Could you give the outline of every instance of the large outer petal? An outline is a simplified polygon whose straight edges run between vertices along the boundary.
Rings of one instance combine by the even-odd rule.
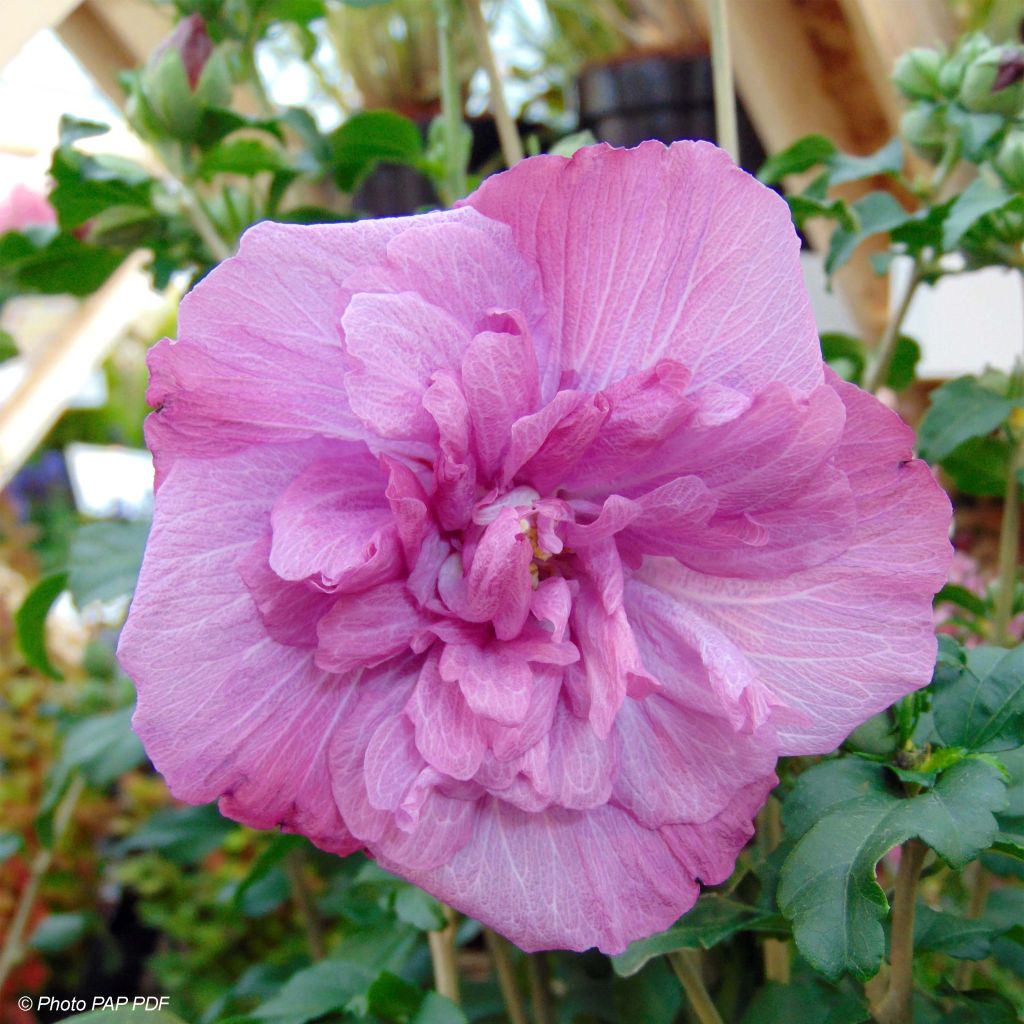
[[[383,259],[388,241],[411,226],[414,221],[398,218],[308,227],[261,222],[244,234],[237,255],[221,263],[182,300],[177,341],[164,340],[149,353],[151,381],[147,399],[158,410],[147,422],[147,440],[155,455],[160,480],[175,457],[188,453],[215,456],[250,442],[287,441],[316,435],[361,438],[366,430],[351,412],[344,383],[346,369],[341,317],[353,293],[343,282],[357,267]],[[419,224],[465,220],[465,215],[447,213],[427,215]]]
[[[666,928],[695,902],[699,889],[684,859],[675,856],[661,833],[642,828],[625,812],[609,804],[583,812],[555,808],[529,813],[493,797],[479,804],[471,840],[448,862],[432,870],[411,870],[387,856],[379,857],[382,865],[406,877],[459,910],[498,930],[525,951],[553,948],[583,950],[597,945],[607,953],[620,953],[630,941]]]
[[[331,793],[327,756],[329,739],[357,691],[354,678],[329,674],[315,667],[311,650],[283,645],[271,639],[239,570],[245,556],[269,529],[270,510],[277,495],[306,465],[329,454],[333,447],[323,440],[259,448],[214,459],[178,459],[160,489],[153,526],[132,609],[120,640],[119,659],[139,690],[134,725],[154,763],[176,797],[197,804],[221,798],[222,812],[256,828],[282,827],[301,832],[326,849],[345,854],[362,845],[345,830]]]
[[[626,602],[642,652],[650,643],[665,648],[664,632],[657,639],[645,631],[643,588],[655,588],[677,603],[680,615],[701,621],[708,637],[722,637],[739,650],[756,675],[757,690],[766,690],[783,755],[823,753],[835,748],[858,724],[930,680],[935,653],[931,598],[945,580],[952,552],[946,536],[951,514],[949,502],[924,463],[912,459],[913,434],[896,416],[865,392],[829,374],[829,380],[848,408],[847,422],[836,465],[848,475],[856,501],[858,522],[848,549],[826,563],[778,580],[746,580],[701,575],[666,559],[651,559],[629,583]]]
[[[582,387],[593,391],[669,357],[692,371],[691,393],[715,381],[751,394],[777,379],[803,396],[823,379],[816,327],[799,266],[799,245],[785,202],[732,164],[726,153],[707,143],[680,142],[668,147],[647,141],[632,151],[596,146],[580,150],[572,159],[543,155],[487,180],[465,203],[512,228],[518,248],[539,267],[550,333],[560,347],[560,368],[578,372]]]

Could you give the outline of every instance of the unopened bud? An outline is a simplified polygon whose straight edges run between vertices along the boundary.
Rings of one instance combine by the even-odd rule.
[[[994,161],[994,167],[1009,187],[1018,191],[1024,191],[1024,129],[1012,129],[1007,134]]]
[[[158,46],[139,75],[128,110],[132,125],[146,138],[168,137],[184,140],[192,139],[198,132],[205,108],[225,105],[230,97],[230,76],[223,55],[215,49],[200,15],[194,14],[181,21],[170,36]]]
[[[991,41],[982,33],[976,33],[965,38],[956,51],[944,64],[939,74],[939,86],[943,95],[953,99],[958,95],[968,68],[973,62],[992,47]]]
[[[945,59],[943,54],[936,50],[927,48],[916,48],[902,55],[896,62],[892,77],[894,83],[906,97],[912,100],[928,100],[938,98],[941,94],[939,78]]]
[[[940,159],[946,147],[949,130],[944,108],[920,102],[906,111],[901,118],[900,129],[901,134],[912,147],[924,158],[934,162]]]
[[[150,63],[157,63],[168,50],[178,52],[185,70],[190,89],[196,91],[201,74],[214,49],[212,41],[209,36],[204,19],[198,14],[192,14],[179,22],[170,36],[157,46],[150,58]]]
[[[1017,47],[991,47],[967,68],[960,90],[959,98],[964,107],[974,112],[997,113],[1007,117],[1014,117],[1024,112],[1024,50]]]

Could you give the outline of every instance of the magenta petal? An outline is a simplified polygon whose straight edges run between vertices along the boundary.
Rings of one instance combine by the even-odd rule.
[[[757,391],[775,379],[803,394],[822,382],[822,373],[816,326],[799,266],[799,243],[785,202],[733,165],[726,153],[705,142],[678,142],[669,147],[647,141],[631,151],[601,145],[582,149],[571,159],[541,156],[488,179],[465,203],[512,228],[518,248],[539,267],[549,326],[558,343],[561,368],[577,371],[583,389],[595,390],[670,357],[693,374],[692,391],[716,381]]]
[[[458,368],[471,337],[469,331],[449,314],[413,292],[397,294],[358,293],[349,303],[342,318],[346,351],[358,367],[345,375],[345,385],[351,409],[374,433],[383,438],[427,441],[436,436],[436,425],[423,405],[423,399],[435,371]]]
[[[358,846],[341,821],[327,782],[327,746],[354,698],[355,681],[318,670],[310,651],[277,643],[270,637],[238,569],[249,551],[269,529],[270,506],[289,481],[325,451],[320,442],[262,448],[217,459],[177,459],[163,483],[131,617],[120,636],[119,659],[136,683],[139,695],[134,724],[152,760],[178,799],[201,804],[221,797],[225,813],[257,828],[282,827],[303,833],[328,850],[347,853]]]
[[[783,753],[824,753],[834,748],[861,722],[930,680],[936,652],[930,599],[944,581],[952,553],[945,531],[950,515],[949,502],[924,463],[912,459],[912,434],[893,413],[857,387],[829,378],[850,412],[837,460],[854,487],[858,522],[848,549],[824,564],[773,581],[713,577],[686,570],[665,560],[652,561],[636,578],[663,591],[666,601],[697,611],[708,626],[724,635],[756,674],[757,684],[777,706],[771,712]]]
[[[521,418],[512,424],[510,442],[503,469],[503,481],[510,481],[513,477],[531,484],[543,492],[558,484],[568,471],[584,454],[597,434],[608,413],[607,404],[600,397],[574,391],[559,391],[552,401],[536,412]]]
[[[644,700],[627,702],[616,721],[621,756],[613,797],[615,802],[629,810],[643,826],[652,828],[679,823],[704,823],[714,818],[730,805],[736,793],[772,775],[775,762],[775,743],[770,727],[748,734],[737,733],[726,721],[680,706],[657,694]]]
[[[389,582],[363,592],[339,596],[331,610],[320,621],[317,629],[319,646],[316,655],[317,664],[327,671],[343,673],[380,664],[409,649],[415,636],[427,623],[403,582]]]
[[[354,449],[312,464],[287,487],[272,510],[273,543],[270,555],[270,567],[285,580],[317,579],[324,587],[344,592],[360,590],[397,577],[402,560],[398,537],[385,491],[387,480],[379,463],[366,450]]]
[[[397,714],[383,720],[374,731],[367,746],[364,761],[364,771],[367,799],[375,809],[394,812],[400,808],[413,783],[425,767],[425,762],[416,747],[413,724],[403,715]]]
[[[445,680],[440,673],[437,657],[428,657],[420,674],[418,681],[405,709],[415,728],[416,745],[426,761],[445,774],[460,780],[470,779],[479,768],[485,747],[482,725],[473,711],[467,705],[457,682]]]
[[[532,592],[532,584],[529,568],[532,558],[532,550],[515,510],[506,506],[486,529],[474,552],[468,573],[461,575],[454,559],[441,579],[441,596],[451,609],[470,622],[493,621],[497,639],[512,639],[519,634],[528,616]]]
[[[599,737],[607,737],[635,677],[644,678],[647,674],[639,654],[630,624],[622,607],[612,612],[607,611],[590,584],[585,583],[574,605],[571,620],[574,640],[581,652],[581,661],[568,667],[565,678],[575,712],[587,718]]]
[[[356,266],[383,253],[388,240],[406,227],[402,222],[378,220],[339,225],[304,227],[263,222],[246,231],[236,256],[220,264],[184,298],[178,317],[179,340],[164,340],[149,352],[151,381],[146,400],[158,410],[147,420],[147,440],[155,456],[160,481],[174,459],[187,454],[215,456],[253,442],[266,443],[315,436],[361,438],[366,431],[350,410],[344,382],[345,367],[339,322],[351,295],[341,281]]]
[[[558,643],[564,637],[572,602],[571,591],[568,581],[561,577],[551,577],[540,582],[531,599],[531,611],[545,629],[550,627],[553,640]]]
[[[370,757],[369,749],[378,731],[394,718],[401,716],[401,705],[416,677],[412,664],[399,662],[384,669],[372,670],[362,677],[356,704],[334,733],[329,752],[329,769],[335,801],[349,829],[380,861],[392,856],[411,870],[428,870],[449,861],[470,839],[475,804],[471,801],[455,799],[440,792],[424,775],[429,769],[418,772],[396,811],[378,809],[371,803],[368,777],[373,773],[373,793],[379,803],[394,801],[394,785],[380,776],[388,770],[381,762],[379,748]],[[416,804],[412,814],[406,806],[411,796]],[[411,756],[407,749],[402,756]]]
[[[539,401],[538,367],[532,337],[523,334],[484,332],[476,336],[464,358],[462,368],[462,380],[472,420],[476,449],[483,477],[488,480],[493,478],[500,464],[501,455],[508,445],[510,428],[516,420],[534,411]]]
[[[545,789],[556,803],[565,808],[583,810],[598,807],[608,802],[619,767],[619,750],[618,735],[601,738],[587,720],[576,716],[563,701],[557,708],[549,739],[549,753],[547,761],[548,777]]]
[[[493,328],[491,313],[516,310],[533,336],[540,362],[557,381],[559,368],[548,359],[542,295],[535,266],[517,249],[510,228],[465,207],[457,210],[388,222],[401,224],[405,228],[388,243],[386,257],[375,265],[365,265],[345,281],[352,292],[412,293],[445,311],[472,335]]]
[[[625,812],[609,804],[586,812],[553,808],[535,813],[527,813],[493,797],[478,809],[471,839],[452,860],[430,871],[407,871],[401,863],[382,862],[451,905],[499,931],[526,952],[547,949],[583,950],[595,946],[610,954],[622,952],[630,941],[665,929],[695,902],[699,890],[691,875],[659,832],[643,829]]]
[[[269,533],[255,543],[239,563],[238,570],[255,604],[268,635],[279,643],[298,647],[315,648],[317,644],[317,626],[319,621],[334,604],[335,598],[308,581],[294,582],[285,581],[272,570],[269,563],[272,538]]]
[[[533,673],[526,659],[504,644],[496,644],[485,647],[447,644],[441,656],[439,668],[441,676],[445,681],[458,683],[463,696],[472,712],[506,726],[518,725],[523,721],[529,709],[533,687]]]

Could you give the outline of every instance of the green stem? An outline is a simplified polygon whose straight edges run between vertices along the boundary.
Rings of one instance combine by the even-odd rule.
[[[735,163],[739,164],[739,145],[736,110],[736,100],[727,22],[726,0],[708,0],[709,4],[713,87],[717,142],[731,157]]]
[[[668,959],[678,978],[687,996],[700,1024],[724,1024],[705,987],[701,973],[699,955],[693,950],[682,950],[668,955]]]
[[[82,776],[75,776],[54,814],[51,845],[40,849],[36,854],[31,864],[28,878],[19,898],[18,904],[0,952],[0,992],[10,973],[20,962],[24,954],[23,936],[41,883],[52,864],[56,847],[66,831],[78,801],[84,789],[85,783]]]
[[[1006,488],[1000,534],[998,566],[999,580],[993,619],[993,640],[996,644],[1009,646],[1013,642],[1008,630],[1012,615],[1019,570],[1019,543],[1021,520],[1021,485],[1017,475],[1024,469],[1024,442],[1017,440],[1010,464]]]
[[[449,205],[466,194],[467,189],[465,171],[460,140],[463,118],[461,89],[454,51],[454,19],[452,15],[452,0],[435,0],[439,50],[439,64],[441,84],[442,119],[445,150],[446,199]]]
[[[489,80],[491,106],[506,166],[511,167],[524,158],[522,142],[506,101],[502,78],[496,62],[480,0],[464,0],[470,27],[474,37],[479,57]]]
[[[524,1003],[517,984],[507,942],[491,930],[484,928],[484,937],[495,968],[500,988],[511,1024],[527,1024],[527,1017]]]
[[[447,923],[442,929],[428,932],[428,942],[431,955],[436,989],[439,994],[448,998],[454,1002],[459,1003],[459,982],[456,959],[456,940],[457,922],[454,911],[445,905],[443,909]]]
[[[928,848],[919,840],[912,839],[903,845],[894,893],[890,950],[890,971],[888,991],[873,1014],[878,1024],[912,1024],[913,1018],[912,1000],[913,994],[913,936],[917,886]]]
[[[554,1024],[554,1018],[551,1007],[549,970],[546,954],[542,952],[527,956],[527,969],[535,1024]]]
[[[325,958],[326,950],[322,927],[306,882],[305,871],[305,858],[302,849],[293,849],[286,854],[284,868],[289,881],[293,904],[305,930],[311,958],[316,962]]]
[[[903,323],[907,315],[917,289],[923,281],[921,262],[915,262],[911,278],[897,308],[887,324],[876,349],[874,362],[866,377],[865,388],[869,391],[876,392],[886,383],[899,340]]]

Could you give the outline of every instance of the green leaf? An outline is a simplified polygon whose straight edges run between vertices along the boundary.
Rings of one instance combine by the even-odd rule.
[[[821,135],[809,135],[799,140],[784,150],[769,157],[758,171],[758,178],[764,183],[769,185],[778,184],[785,176],[804,172],[818,165],[827,163],[837,151],[832,141]]]
[[[282,152],[260,140],[251,138],[225,140],[217,144],[204,155],[199,165],[199,174],[207,182],[220,173],[236,174],[251,177],[263,172],[274,172],[282,170],[287,166],[287,160]]]
[[[9,859],[23,849],[24,845],[24,841],[21,835],[13,832],[0,832],[0,864]]]
[[[276,1024],[305,1024],[333,1012],[343,1010],[352,999],[367,992],[377,976],[377,972],[363,965],[344,960],[329,959],[303,970],[292,976],[274,997],[260,1005],[251,1015],[256,1018]]]
[[[872,235],[889,231],[908,220],[911,216],[889,192],[872,192],[855,202],[851,208],[859,228],[853,232],[839,227],[833,233],[825,263],[826,272],[830,277],[847,262],[860,244]]]
[[[45,815],[54,808],[71,778],[79,772],[93,785],[100,788],[105,787],[127,772],[145,762],[146,757],[140,741],[131,729],[132,708],[124,708],[116,711],[98,714],[78,721],[68,730],[58,759],[49,775],[41,804],[40,813]]]
[[[53,605],[66,588],[68,575],[62,572],[45,577],[39,581],[26,597],[15,615],[15,625],[19,647],[27,663],[49,677],[60,680],[65,677],[52,663],[46,649],[45,626],[47,615]]]
[[[828,200],[815,197],[806,193],[786,196],[795,225],[802,230],[806,221],[816,217],[823,217],[837,222],[840,226],[849,231],[856,231],[856,222],[848,203],[843,199],[839,198]]]
[[[914,379],[917,365],[921,357],[921,349],[919,344],[908,336],[902,335],[898,338],[896,348],[890,366],[886,382],[888,387],[895,391],[901,391],[910,385]]]
[[[830,172],[830,184],[833,185],[860,180],[878,175],[897,175],[903,170],[903,146],[899,137],[895,137],[874,153],[860,157],[836,152],[828,161]]]
[[[933,600],[935,604],[949,603],[957,606],[977,616],[983,616],[989,613],[989,609],[984,600],[973,592],[962,586],[955,584],[945,584]]]
[[[186,1024],[179,1017],[165,1010],[159,1009],[146,1010],[141,1007],[145,1004],[140,1004],[140,1008],[124,1007],[112,1009],[100,1009],[64,1019],[57,1024]]]
[[[940,952],[958,959],[979,960],[986,958],[991,950],[991,941],[999,932],[998,928],[986,921],[967,919],[954,914],[935,911],[923,903],[916,907],[914,927],[914,951],[927,952]]]
[[[107,133],[110,129],[109,125],[101,122],[78,118],[72,115],[65,114],[60,117],[59,128],[59,147],[68,146],[81,139],[99,136]]]
[[[889,905],[875,878],[875,865],[888,850],[912,837],[919,837],[957,870],[989,846],[998,830],[994,813],[1005,804],[1005,784],[993,767],[974,760],[957,763],[940,777],[934,788],[911,799],[896,794],[886,783],[884,767],[863,761],[855,771],[832,770],[825,782],[838,801],[808,829],[788,857],[781,874],[778,896],[781,911],[794,922],[794,936],[801,954],[817,970],[835,980],[847,971],[862,981],[877,972],[886,947],[881,922]],[[827,803],[813,798],[813,785],[805,782],[802,802],[788,817],[806,818],[810,805]]]
[[[627,977],[636,973],[651,959],[682,949],[711,948],[743,930],[785,932],[785,924],[778,916],[716,894],[709,894],[701,897],[693,908],[675,925],[662,933],[631,943],[625,952],[611,958],[614,968],[618,976]]]
[[[972,181],[953,203],[948,216],[945,221],[943,235],[943,246],[947,251],[955,248],[966,233],[984,216],[1009,204],[1014,197],[1001,183],[990,179],[983,174]]]
[[[395,912],[400,920],[422,931],[438,930],[445,926],[446,921],[441,904],[427,893],[413,885],[405,885],[396,892],[394,906]]]
[[[800,978],[791,984],[769,983],[759,989],[744,1014],[741,1024],[861,1024],[872,1019],[864,1001],[813,978]]]
[[[280,122],[275,118],[258,118],[245,116],[229,109],[213,107],[204,110],[201,124],[197,137],[197,142],[202,149],[208,149],[231,133],[244,129],[249,129],[268,133],[283,142],[283,133]]]
[[[373,983],[367,993],[367,1002],[370,1011],[377,1016],[395,1024],[466,1024],[466,1016],[454,1003],[434,992],[427,992],[385,970]]]
[[[786,836],[796,841],[827,813],[875,792],[881,786],[886,793],[885,778],[876,765],[855,757],[838,757],[819,763],[801,774],[785,800],[782,811]]]
[[[973,750],[994,751],[1024,746],[1024,644],[1008,651],[1001,648],[978,647],[967,652],[967,664],[962,667],[938,666],[932,687],[934,728],[944,744]]]
[[[975,162],[980,162],[985,149],[1006,124],[1005,117],[996,113],[972,113],[956,104],[951,104],[946,107],[946,115],[948,122],[959,130],[964,156]]]
[[[182,865],[196,864],[221,845],[225,838],[239,826],[220,815],[215,803],[196,807],[173,807],[156,812],[139,828],[114,845],[113,852],[118,857],[126,853],[150,850],[157,850],[167,859]]]
[[[571,157],[581,148],[595,144],[597,140],[589,129],[580,131],[569,134],[557,140],[548,150],[549,154]]]
[[[1,364],[13,358],[20,356],[20,352],[12,336],[4,330],[0,329],[0,364]]]
[[[233,894],[233,905],[239,909],[245,909],[245,898],[249,891],[267,878],[270,874],[292,850],[302,848],[306,841],[300,836],[282,833],[274,836],[257,858],[250,869]]]
[[[372,1013],[398,1024],[407,1024],[413,1019],[425,994],[421,989],[385,970],[372,984],[367,993],[368,1008]]]
[[[85,155],[69,147],[54,150],[50,173],[56,184],[48,196],[57,213],[60,225],[66,231],[79,226],[111,206],[151,206],[151,191],[153,180],[145,169],[130,161],[118,157]]]
[[[271,0],[264,9],[264,13],[270,20],[289,21],[304,25],[325,15],[325,5],[324,0]]]
[[[380,162],[416,164],[423,155],[423,144],[418,128],[410,120],[390,111],[377,110],[358,113],[352,116],[329,136],[333,174],[336,184],[345,191],[353,191],[362,179]]]
[[[1002,497],[1005,492],[1012,453],[1011,445],[1001,437],[991,436],[981,436],[971,438],[959,445],[941,461],[942,468],[951,479],[957,490],[965,494],[987,497]]]
[[[859,338],[840,332],[826,332],[819,337],[823,360],[840,376],[853,383],[860,384],[868,359],[867,347]]]
[[[40,921],[33,931],[29,940],[29,947],[44,953],[55,953],[70,948],[84,937],[90,926],[89,916],[83,913],[51,913]]]
[[[5,277],[11,280],[9,287],[19,293],[66,294],[85,296],[97,290],[123,260],[123,254],[114,250],[87,244],[69,234],[55,234],[51,231],[45,235],[37,232],[34,239],[29,234],[9,233],[0,240],[0,284]]]
[[[931,393],[931,403],[919,429],[919,450],[922,458],[932,461],[941,461],[959,445],[970,438],[988,435],[1003,423],[1013,409],[1019,405],[1019,401],[1007,398],[985,387],[975,377],[965,376],[946,383]]]
[[[108,521],[85,524],[76,530],[70,545],[68,583],[76,605],[82,608],[94,601],[108,601],[132,593],[135,587],[150,526],[149,522],[119,521]]]

